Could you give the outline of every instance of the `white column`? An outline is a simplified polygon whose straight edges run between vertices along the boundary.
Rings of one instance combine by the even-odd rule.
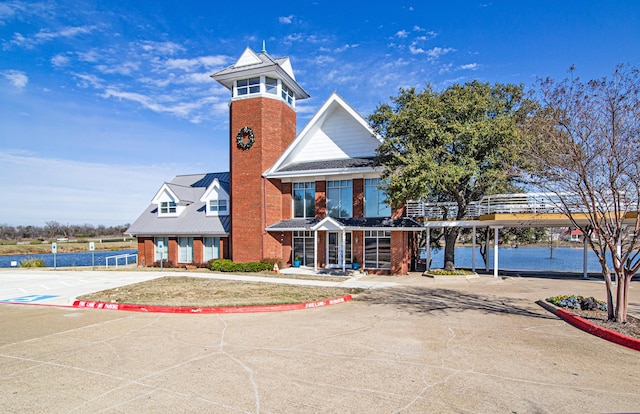
[[[318,235],[317,230],[314,230],[314,273],[317,273],[318,269]]]
[[[346,272],[346,232],[343,228],[342,233],[342,244],[341,248],[342,256],[342,267],[343,273]]]
[[[499,229],[503,227],[501,226],[495,226],[497,227],[492,227],[494,231],[494,259],[493,276],[497,278],[498,277],[499,259],[499,240],[498,242],[499,234]]]
[[[476,227],[474,226],[471,228],[473,229],[472,238],[472,271],[475,272],[476,270],[475,264],[476,260]]]

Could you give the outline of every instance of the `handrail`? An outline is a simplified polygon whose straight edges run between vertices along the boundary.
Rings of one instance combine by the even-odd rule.
[[[107,256],[105,259],[106,263],[106,268],[110,267],[109,266],[109,259],[113,259],[114,261],[115,267],[117,268],[119,264],[119,259],[123,259],[124,257],[124,266],[126,266],[132,264],[137,264],[138,260],[138,254],[136,253],[130,253],[128,254],[123,254],[111,256]],[[129,262],[129,257],[133,257],[136,259],[132,262]]]
[[[554,193],[512,193],[510,194],[499,194],[484,196],[481,200],[470,202],[467,207],[467,211],[463,218],[468,219],[477,218],[482,215],[512,213],[562,213],[564,208],[568,208],[572,212],[588,212],[577,194],[568,193],[559,195]],[[448,212],[447,217],[452,218],[457,217],[457,202],[444,202],[440,203],[419,201],[407,201],[406,206],[406,214],[410,217],[421,217],[427,219],[442,219],[444,210]]]

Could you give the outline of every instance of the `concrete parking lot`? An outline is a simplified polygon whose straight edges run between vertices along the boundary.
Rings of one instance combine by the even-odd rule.
[[[521,413],[562,412],[640,412],[640,354],[577,330],[536,305],[535,300],[553,295],[574,293],[604,297],[604,286],[598,281],[522,278],[500,280],[484,277],[472,282],[436,282],[416,275],[381,279],[400,283],[395,287],[372,290],[351,302],[323,308],[277,313],[214,315],[149,314],[59,307],[0,304],[0,409],[4,412],[60,413],[87,412],[118,413],[144,412],[163,413],[259,413],[340,412],[356,413],[495,412]],[[640,283],[631,283],[631,311],[640,311]]]

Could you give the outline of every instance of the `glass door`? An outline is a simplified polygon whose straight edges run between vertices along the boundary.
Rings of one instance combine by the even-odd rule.
[[[346,259],[345,263],[350,267],[352,260],[352,253],[351,232],[347,232],[345,235],[344,249],[343,247],[342,232],[328,232],[327,243],[327,267],[342,267],[343,261],[343,254]]]

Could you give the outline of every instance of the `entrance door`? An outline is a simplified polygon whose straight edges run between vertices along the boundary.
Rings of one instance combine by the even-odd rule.
[[[350,266],[352,262],[351,241],[352,232],[347,232],[345,235],[345,244],[343,250],[342,232],[328,232],[327,243],[327,267],[342,267],[342,258],[344,253],[346,260],[346,264]]]

